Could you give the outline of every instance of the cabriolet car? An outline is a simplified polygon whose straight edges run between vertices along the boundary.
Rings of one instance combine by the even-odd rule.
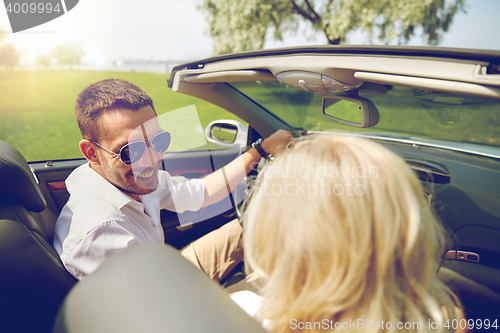
[[[163,165],[171,174],[199,178],[226,164],[260,138],[265,138],[280,128],[290,131],[295,137],[332,132],[369,138],[400,155],[420,178],[426,196],[450,234],[450,243],[438,274],[459,296],[463,304],[468,326],[476,332],[498,329],[500,315],[500,51],[419,47],[359,46],[345,45],[275,49],[224,55],[176,66],[166,83],[173,91],[197,97],[225,109],[240,120],[214,120],[203,130],[209,143],[227,149],[195,150],[166,154]],[[261,161],[228,200],[198,211],[179,214],[163,210],[162,220],[167,246],[155,244],[133,247],[115,255],[83,282],[77,282],[64,268],[52,247],[54,224],[57,216],[68,198],[64,180],[85,159],[26,162],[20,153],[7,143],[0,142],[0,332],[151,332],[259,332],[263,329],[228,299],[225,291],[187,263],[172,248],[180,248],[241,214],[240,204],[263,164],[272,162],[272,157]]]

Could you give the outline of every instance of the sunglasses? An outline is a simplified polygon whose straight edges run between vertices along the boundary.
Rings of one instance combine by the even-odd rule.
[[[133,164],[139,161],[143,156],[146,151],[147,144],[145,140],[140,140],[128,143],[123,146],[118,154],[107,148],[102,146],[98,143],[92,140],[89,140],[109,153],[121,159],[124,164],[129,165]],[[165,153],[169,146],[171,141],[171,133],[163,131],[157,134],[154,137],[147,141],[152,149],[156,152],[160,154]]]

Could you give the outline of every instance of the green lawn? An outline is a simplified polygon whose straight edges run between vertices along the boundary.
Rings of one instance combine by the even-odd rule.
[[[82,158],[78,145],[81,136],[73,114],[74,103],[80,91],[90,84],[104,79],[115,78],[127,80],[141,87],[152,97],[157,113],[161,114],[195,104],[197,112],[184,112],[170,113],[177,116],[166,116],[167,126],[173,137],[171,151],[178,151],[191,148],[205,142],[201,127],[205,128],[208,123],[217,119],[233,119],[242,121],[230,113],[209,103],[187,95],[173,92],[167,85],[168,76],[164,74],[125,72],[111,72],[64,70],[34,70],[2,70],[0,74],[0,140],[7,142],[20,150],[28,161],[36,161],[52,159]],[[188,119],[178,115],[189,115]],[[191,106],[190,111],[194,110]]]

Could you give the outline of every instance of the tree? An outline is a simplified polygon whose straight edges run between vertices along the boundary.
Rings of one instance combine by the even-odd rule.
[[[80,64],[84,53],[81,47],[74,44],[69,43],[65,44],[61,44],[57,46],[54,50],[52,54],[58,61],[58,65],[67,65],[71,68],[74,65]]]
[[[0,66],[4,66],[7,67],[12,68],[19,63],[20,57],[20,53],[10,44],[5,44],[0,46]]]
[[[20,54],[11,44],[7,44],[1,43],[6,40],[8,36],[7,35],[4,31],[0,30],[0,66],[3,66],[12,68],[19,63],[20,55]]]
[[[51,58],[52,57],[48,55],[45,55],[37,57],[36,62],[36,64],[39,66],[43,66],[46,70],[49,65],[50,65]]]
[[[390,43],[396,39],[399,44],[406,44],[420,27],[425,42],[430,45],[436,45],[440,43],[443,33],[448,30],[455,14],[461,11],[465,12],[465,0],[253,0],[245,1],[223,0],[204,0],[199,7],[207,16],[210,34],[214,40],[214,53],[218,54],[259,49],[263,47],[268,31],[272,31],[274,40],[282,40],[285,32],[296,33],[301,21],[307,22],[312,29],[312,33],[319,31],[323,32],[329,44],[339,44],[344,42],[349,32],[360,29],[366,32],[371,43],[375,38],[384,43]]]

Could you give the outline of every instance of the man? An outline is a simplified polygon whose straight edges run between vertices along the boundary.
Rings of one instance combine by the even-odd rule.
[[[227,186],[234,188],[251,169],[252,165],[260,159],[263,152],[274,154],[292,139],[291,133],[280,130],[263,141],[258,149],[252,148],[224,167],[202,179],[188,180],[182,177],[172,177],[160,168],[163,156],[170,142],[170,134],[160,128],[151,98],[140,88],[126,81],[111,79],[92,84],[81,92],[76,103],[75,114],[82,136],[79,146],[88,163],[74,170],[65,182],[71,196],[56,222],[54,246],[67,270],[80,280],[101,265],[105,259],[114,253],[132,245],[150,242],[165,242],[160,219],[160,208],[180,212],[187,210],[194,211],[219,201],[228,195]],[[240,223],[234,220],[189,245],[181,251],[182,255],[214,279],[219,281],[242,260]]]

